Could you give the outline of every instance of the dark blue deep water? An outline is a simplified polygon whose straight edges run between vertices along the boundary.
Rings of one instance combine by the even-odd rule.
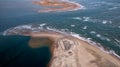
[[[51,54],[49,48],[46,46],[45,46],[38,48],[30,48],[28,45],[30,38],[31,37],[23,36],[0,36],[0,67],[46,67],[46,63],[47,65],[51,57]]]
[[[33,0],[0,0],[0,34],[2,35],[3,31],[7,30],[7,29],[21,25],[34,24],[45,24],[44,27],[49,27],[57,29],[65,29],[67,33],[68,30],[75,33],[76,33],[83,37],[87,38],[91,38],[91,40],[101,44],[104,47],[109,50],[114,50],[119,56],[120,54],[120,0],[70,0],[79,3],[84,6],[84,9],[79,10],[75,11],[63,12],[58,12],[42,13],[38,13],[37,11],[42,8],[41,7],[37,5],[32,4],[32,1],[35,1]],[[23,37],[23,35],[21,40],[21,36],[13,36],[14,39],[9,39],[12,37],[5,36],[0,36],[0,45],[2,48],[0,47],[0,52],[2,52],[3,54],[0,53],[0,56],[2,56],[3,58],[0,57],[0,64],[1,63],[5,65],[7,64],[11,66],[13,64],[11,63],[19,64],[17,63],[24,64],[28,64],[25,62],[32,63],[26,59],[33,57],[34,53],[36,54],[38,53],[35,51],[41,52],[36,55],[37,56],[41,55],[41,58],[44,55],[45,59],[46,57],[50,57],[49,52],[47,47],[45,47],[38,49],[31,49],[27,47],[29,37]],[[38,58],[37,62],[38,61],[42,64],[41,60],[44,61],[44,60],[39,57],[35,57],[35,59],[30,59],[33,60],[33,61]],[[24,62],[20,62],[22,61],[24,57],[27,57]],[[42,54],[42,52],[47,52],[44,54]],[[39,64],[37,63],[36,62],[36,66],[38,64],[39,67]],[[48,59],[44,62],[46,63]],[[29,55],[29,57],[25,56],[28,55]],[[34,65],[34,62],[33,64],[30,65]],[[17,41],[15,40],[18,39]],[[30,51],[31,53],[28,52]],[[19,39],[20,37],[20,41]],[[10,52],[9,50],[10,48]]]

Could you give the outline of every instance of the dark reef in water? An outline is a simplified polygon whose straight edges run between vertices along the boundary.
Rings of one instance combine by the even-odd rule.
[[[31,48],[28,46],[29,42],[29,40],[32,38],[28,36],[21,36],[17,35],[15,36],[0,36],[0,67],[46,67],[46,66],[48,63],[51,57],[51,54],[48,46],[43,46],[39,48]]]

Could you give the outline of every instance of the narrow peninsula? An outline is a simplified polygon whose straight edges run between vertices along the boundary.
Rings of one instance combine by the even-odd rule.
[[[9,35],[18,35],[19,32],[19,35],[30,36],[31,36],[31,39],[29,41],[29,46],[34,49],[36,48],[40,48],[41,46],[45,46],[42,44],[50,44],[48,45],[51,52],[52,57],[50,61],[49,62],[48,67],[120,67],[120,59],[114,55],[106,52],[102,50],[88,42],[73,36],[74,35],[68,34],[66,34],[59,32],[48,30],[44,30],[36,32],[32,32],[28,30],[24,29],[20,29],[19,31],[15,29],[14,31],[10,30],[12,31],[7,31],[6,34]]]

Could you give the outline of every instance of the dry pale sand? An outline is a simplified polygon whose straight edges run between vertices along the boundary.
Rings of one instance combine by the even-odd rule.
[[[38,10],[38,12],[47,12],[60,11],[60,12],[63,11],[69,11],[81,8],[80,4],[75,3],[71,2],[63,1],[55,1],[57,2],[51,1],[53,2],[49,1],[43,0],[45,1],[39,1],[41,2],[35,1],[32,3],[35,4],[42,6],[46,6],[46,8]],[[48,8],[47,9],[47,7],[48,7]]]
[[[36,46],[32,38],[38,38],[43,37],[47,38],[52,41],[50,42],[47,39],[47,43],[48,42],[52,44],[53,45],[49,45],[52,53],[52,58],[48,65],[50,67],[120,67],[120,59],[119,59],[114,56],[104,52],[96,47],[90,44],[89,43],[79,39],[70,35],[66,35],[59,33],[55,33],[43,32],[39,32],[37,33],[31,33],[26,36],[30,36],[32,37],[30,41],[30,47],[35,48],[41,47],[40,46],[40,44],[36,44]],[[42,42],[38,40],[37,43],[41,43]]]

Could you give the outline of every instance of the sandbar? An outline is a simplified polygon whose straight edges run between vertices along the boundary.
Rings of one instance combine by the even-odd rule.
[[[69,11],[76,10],[81,8],[83,7],[79,4],[74,2],[68,1],[64,1],[58,0],[54,1],[54,0],[53,1],[49,0],[46,0],[42,1],[33,1],[33,4],[37,4],[38,5],[46,7],[37,11],[40,12],[55,12],[53,11],[57,12],[55,11],[59,12],[64,11]]]
[[[51,54],[52,52],[52,57],[48,65],[48,67],[120,67],[120,59],[119,59],[112,55],[105,52],[104,52],[98,48],[85,41],[82,40],[68,34],[67,35],[65,34],[60,33],[56,32],[31,32],[33,33],[25,34],[26,36],[30,36],[32,37],[29,43],[29,46],[32,48],[39,48],[40,46],[41,41],[37,40],[38,45],[36,45],[32,42],[34,42],[32,38],[42,38],[40,37],[45,38],[43,37],[48,38],[47,41],[48,42],[52,44],[53,45],[48,45],[50,46]],[[51,41],[48,41],[49,40]]]

